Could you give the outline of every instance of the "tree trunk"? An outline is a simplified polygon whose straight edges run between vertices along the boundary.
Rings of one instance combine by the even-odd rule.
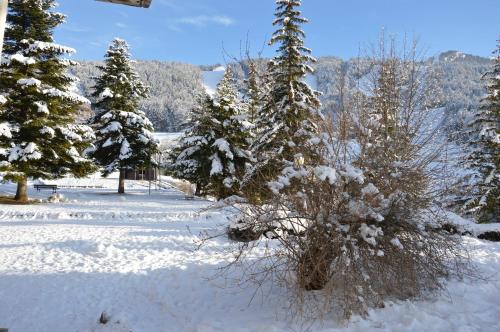
[[[120,194],[124,194],[125,192],[125,180],[126,170],[124,169],[120,169],[119,184],[118,193]]]
[[[297,274],[300,287],[308,291],[321,290],[325,287],[330,280],[331,270],[331,264],[334,258],[333,253],[327,247],[328,242],[326,240],[324,236],[314,236],[309,239],[310,245],[299,258]]]
[[[27,190],[28,186],[27,182],[27,178],[22,178],[24,179],[19,180],[17,184],[17,190],[15,198],[16,201],[23,202],[28,202],[28,197]]]

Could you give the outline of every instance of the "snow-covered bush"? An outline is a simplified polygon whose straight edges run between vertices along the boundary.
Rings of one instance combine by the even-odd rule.
[[[317,312],[318,308],[331,309],[334,304],[341,307],[346,317],[353,313],[365,313],[368,307],[381,306],[386,298],[408,299],[441,287],[441,278],[454,271],[449,267],[460,267],[463,262],[460,250],[460,239],[428,221],[441,217],[427,210],[426,190],[406,191],[384,187],[384,178],[376,178],[358,168],[338,161],[330,166],[311,168],[301,176],[302,189],[293,196],[279,191],[265,206],[237,205],[240,212],[229,230],[230,239],[244,242],[237,257],[263,245],[269,249],[264,256],[262,270],[251,270],[253,276],[268,277],[272,271],[277,280],[297,296],[292,302],[306,305],[300,309],[315,317],[325,311]],[[402,178],[418,175],[411,169],[401,169]],[[322,291],[313,300],[307,291]],[[252,269],[260,265],[252,263]]]
[[[47,201],[50,203],[56,203],[65,202],[66,200],[66,198],[61,194],[57,193],[48,197]]]

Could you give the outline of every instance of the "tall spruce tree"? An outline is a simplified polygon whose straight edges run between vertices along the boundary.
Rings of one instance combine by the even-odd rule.
[[[193,115],[194,125],[187,131],[185,136],[181,141],[181,146],[173,152],[175,161],[173,167],[175,176],[193,182],[197,184],[197,192],[213,196],[219,199],[226,198],[240,193],[241,180],[245,174],[247,163],[250,159],[250,154],[248,150],[250,142],[249,124],[241,102],[240,102],[233,77],[232,71],[228,68],[213,97],[206,96],[201,102],[200,107],[196,109]]]
[[[488,83],[487,87],[488,93],[487,97],[483,99],[481,107],[474,115],[472,120],[469,124],[474,134],[473,138],[470,143],[471,153],[468,159],[469,164],[473,169],[477,170],[476,183],[471,197],[465,204],[464,209],[469,213],[475,214],[480,222],[500,222],[500,38],[497,44],[497,48],[494,53],[495,55],[493,69],[483,76]]]
[[[148,90],[139,79],[138,75],[133,68],[128,45],[124,40],[116,39],[110,45],[105,57],[105,65],[98,68],[103,72],[96,80],[95,90],[93,94],[97,101],[93,106],[96,113],[93,123],[96,134],[95,150],[91,154],[103,168],[102,172],[104,176],[116,171],[120,171],[118,193],[123,194],[125,190],[125,181],[126,171],[142,167],[153,166],[153,156],[158,150],[158,142],[153,136],[153,125],[142,111],[138,110],[138,104],[141,98],[146,98]]]
[[[320,106],[319,93],[311,89],[305,81],[306,74],[314,73],[310,63],[317,61],[310,55],[312,51],[304,46],[305,33],[301,29],[301,25],[308,22],[301,14],[297,7],[301,6],[301,0],[277,0],[276,18],[272,24],[280,28],[273,34],[270,45],[278,45],[277,55],[268,65],[268,74],[272,79],[267,94],[264,98],[265,102],[259,113],[257,121],[257,128],[258,136],[252,147],[253,155],[259,160],[247,176],[249,180],[246,185],[250,196],[254,196],[258,200],[266,196],[267,188],[266,184],[275,185],[267,182],[275,180],[284,172],[292,171],[295,166],[299,168],[305,163],[310,163],[317,158],[313,145],[320,140],[315,139],[318,133],[316,122],[321,115],[319,111]]]
[[[77,64],[61,57],[73,53],[74,49],[56,44],[53,39],[53,30],[64,21],[65,15],[51,11],[56,5],[55,0],[13,0],[9,2],[8,25],[5,34],[4,58],[0,70],[0,100],[2,104],[0,114],[0,169],[4,174],[4,180],[16,181],[18,185],[15,199],[19,201],[27,201],[27,178],[41,179],[54,179],[69,174],[84,176],[93,170],[93,163],[85,157],[84,151],[89,148],[94,137],[90,127],[75,123],[76,114],[82,104],[90,102],[75,92],[77,79],[67,73],[67,68]]]

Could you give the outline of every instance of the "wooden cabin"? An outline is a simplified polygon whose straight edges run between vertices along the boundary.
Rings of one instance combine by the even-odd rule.
[[[158,180],[159,176],[159,172],[162,171],[158,168],[142,168],[144,169],[128,170],[126,171],[125,178],[128,180],[139,180],[150,181],[154,181]]]

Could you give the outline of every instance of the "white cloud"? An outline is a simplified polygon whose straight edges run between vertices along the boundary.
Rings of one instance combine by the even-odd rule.
[[[222,15],[222,16],[218,15],[214,16],[202,15],[197,16],[193,16],[180,18],[176,20],[176,23],[182,24],[186,24],[200,27],[204,27],[210,24],[216,24],[225,26],[229,26],[235,24],[236,22],[235,20],[227,16]]]

